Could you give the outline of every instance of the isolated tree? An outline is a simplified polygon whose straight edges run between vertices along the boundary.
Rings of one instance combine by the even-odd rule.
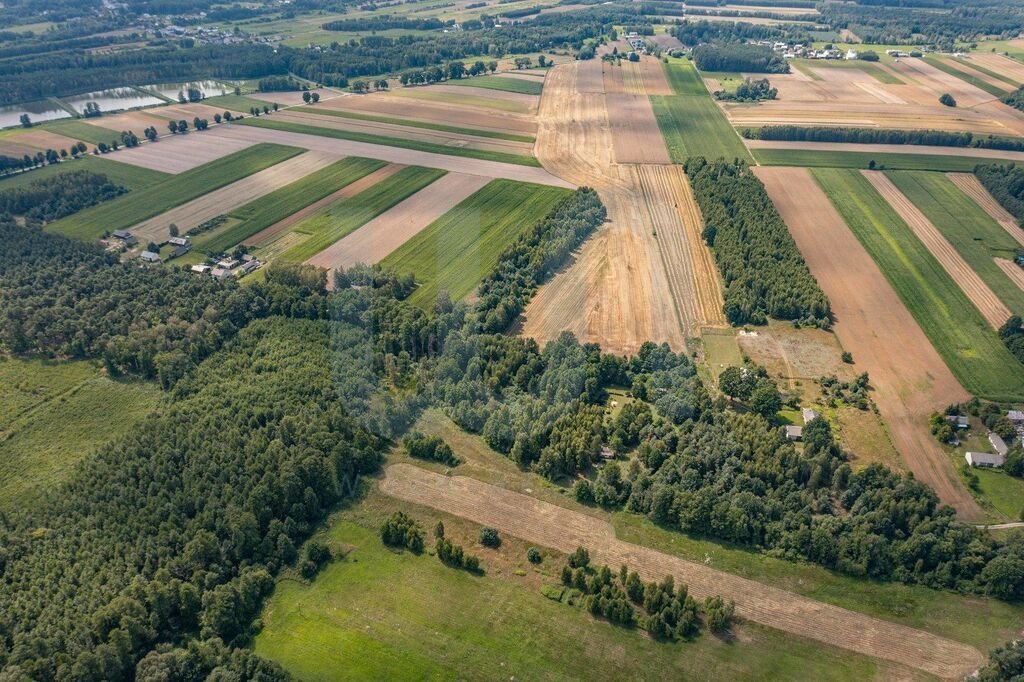
[[[223,119],[229,122],[233,120],[233,114],[229,111],[225,111],[223,114]]]
[[[434,534],[435,538],[439,539],[443,539],[445,536],[445,528],[443,522],[439,520],[435,526],[434,530]]]
[[[547,60],[547,58],[543,55],[539,55],[538,58],[538,63],[539,67],[544,68],[548,65]]]
[[[171,237],[179,237],[179,227],[174,223],[169,224],[169,233]]]
[[[262,109],[264,114],[269,114],[270,112],[270,108],[268,105],[264,105]]]
[[[33,126],[33,124],[28,114],[24,112],[20,117],[20,124],[25,128],[29,128]]]
[[[501,540],[498,532],[496,529],[489,527],[485,527],[481,529],[479,536],[479,542],[486,547],[496,548],[501,545]]]
[[[939,98],[939,102],[944,105],[948,107],[956,107],[957,105],[956,100],[948,93],[943,93]]]
[[[487,67],[489,71],[493,74],[497,69],[498,65],[497,61],[492,60],[487,63]]]
[[[315,104],[319,102],[320,98],[320,94],[315,92],[311,94],[311,99],[313,104]]]
[[[781,397],[773,381],[766,378],[759,380],[750,397],[750,406],[753,411],[762,416],[769,421],[773,420],[782,406],[782,402]]]
[[[311,99],[311,95],[309,91],[304,91],[302,97],[304,103],[309,104],[309,103]]]
[[[177,126],[179,133],[186,133],[188,130],[188,123],[184,120],[179,120]]]

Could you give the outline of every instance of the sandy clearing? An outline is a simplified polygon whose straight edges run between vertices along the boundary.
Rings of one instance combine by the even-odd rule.
[[[617,163],[668,164],[672,162],[653,111],[650,98],[643,95],[617,94],[607,94],[606,101],[611,138],[614,150],[614,158]]]
[[[1024,269],[1007,259],[999,258],[993,258],[996,263],[1018,287],[1024,290]]]
[[[947,93],[953,96],[957,103],[957,107],[972,107],[979,104],[996,99],[994,96],[964,81],[937,68],[921,59],[902,59],[888,63],[887,67],[899,75],[904,81],[917,83],[923,89],[936,101],[940,95]]]
[[[456,125],[510,134],[533,135],[537,128],[536,122],[532,117],[500,111],[483,111],[478,109],[405,98],[389,98],[382,95],[367,95],[339,97],[320,104],[319,106],[341,110],[448,125]]]
[[[165,136],[155,143],[148,143],[132,148],[124,148],[117,153],[116,159],[122,162],[159,171],[175,174],[189,170],[246,148],[256,143],[256,140],[248,140],[243,137],[237,138],[228,138],[219,134],[226,127],[219,127],[199,133],[194,132],[183,135]]]
[[[465,199],[489,183],[492,179],[481,176],[456,173],[449,173],[372,220],[307,261],[311,264],[330,269],[349,267],[357,263],[373,264],[381,260]]]
[[[323,208],[335,202],[352,197],[395,174],[405,166],[398,164],[388,164],[369,174],[360,178],[325,197],[303,208],[284,219],[264,229],[247,239],[243,243],[264,248],[272,241],[277,234],[294,225]]]
[[[342,118],[337,116],[319,115],[302,111],[282,111],[274,115],[274,120],[282,120],[325,128],[364,133],[425,142],[447,146],[522,155],[533,156],[533,143],[479,137],[442,131],[436,131],[402,125]]]
[[[285,92],[255,92],[245,96],[269,103],[277,103],[282,106],[298,106],[304,104],[303,95],[303,91],[289,91]],[[330,89],[322,88],[309,90],[309,92],[319,94],[321,103],[346,95],[342,92]]]
[[[138,224],[130,229],[142,242],[151,241],[161,242],[167,238],[169,225],[174,222],[184,232],[218,215],[225,214],[251,201],[329,165],[339,159],[337,155],[316,151],[311,151],[272,166]]]
[[[139,138],[143,138],[143,130],[148,127],[156,127],[160,135],[167,133],[167,120],[162,118],[139,111],[130,111],[117,114],[108,114],[95,118],[81,119],[86,123],[115,132],[128,131],[134,132]]]
[[[586,546],[594,562],[615,567],[626,564],[645,580],[659,580],[669,575],[688,585],[691,595],[699,601],[716,594],[735,600],[737,616],[766,626],[869,656],[896,662],[943,678],[964,677],[983,661],[983,655],[972,647],[922,631],[853,612],[638,545],[618,540],[611,525],[603,520],[463,476],[444,476],[407,464],[390,465],[379,488],[388,495],[450,513],[534,543],[570,553],[578,546]]]
[[[311,135],[250,126],[219,126],[215,136],[233,140],[246,140],[251,143],[270,142],[308,149],[325,151],[341,156],[359,156],[407,165],[416,165],[476,175],[561,187],[574,188],[572,184],[553,175],[543,168],[441,154]],[[203,135],[213,135],[212,131]]]
[[[891,181],[882,171],[866,171],[860,171],[911,229],[918,238],[959,286],[991,325],[997,329],[1010,317],[1011,312],[933,224]]]
[[[917,145],[875,144],[821,142],[787,141],[744,139],[744,142],[749,149],[779,149],[833,152],[850,152],[906,154],[969,157],[983,159],[992,159],[1024,161],[1024,152],[1018,152],[969,147],[952,147]]]
[[[973,200],[1009,234],[1024,247],[1024,230],[1017,223],[1016,219],[1007,211],[998,202],[972,173],[946,173],[947,177],[962,191]]]
[[[966,58],[970,61],[976,63],[980,66],[994,72],[1002,74],[1020,83],[1024,83],[1024,64],[1014,59],[997,54],[985,53],[972,53]]]
[[[927,416],[951,403],[968,400],[970,396],[957,381],[865,249],[851,231],[806,168],[756,167],[754,171],[761,179],[794,238],[814,276],[830,300],[835,318],[834,330],[845,350],[852,353],[860,370],[868,372],[874,389],[872,397],[888,427],[898,450],[914,476],[934,489],[942,500],[967,520],[981,519],[985,516],[963,484],[946,455],[928,429]]]

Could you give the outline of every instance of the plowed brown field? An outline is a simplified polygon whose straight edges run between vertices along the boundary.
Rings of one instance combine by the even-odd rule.
[[[997,329],[1004,324],[1011,315],[1010,311],[923,213],[880,171],[866,171],[860,171],[911,229],[917,237],[958,285],[991,325]]]
[[[962,191],[978,204],[991,217],[1019,243],[1024,247],[1024,230],[1018,225],[1016,220],[1009,212],[1005,210],[972,173],[947,173],[947,177]]]
[[[971,398],[959,384],[891,286],[806,168],[758,167],[754,171],[763,182],[818,282],[830,300],[836,320],[834,330],[845,350],[851,352],[859,368],[869,373],[873,389],[872,398],[891,431],[894,443],[914,476],[934,489],[943,502],[954,507],[963,519],[983,519],[983,513],[961,482],[951,463],[928,429],[927,416],[949,404]]]
[[[810,599],[638,545],[618,540],[611,525],[599,519],[463,476],[446,477],[405,463],[389,466],[380,487],[388,495],[450,513],[534,543],[568,553],[580,546],[586,547],[595,562],[617,567],[626,564],[645,580],[659,580],[669,575],[688,585],[690,594],[700,601],[711,595],[723,595],[735,601],[738,616],[779,630],[877,658],[896,662],[943,678],[961,678],[982,663],[983,656],[973,647],[918,630]]]

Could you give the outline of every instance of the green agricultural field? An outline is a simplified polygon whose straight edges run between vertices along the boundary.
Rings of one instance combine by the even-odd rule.
[[[195,248],[204,252],[224,252],[251,236],[384,166],[386,162],[350,156],[231,211],[228,216],[237,220],[222,230],[216,230],[206,235],[201,235],[195,239]]]
[[[775,149],[762,149],[750,150],[758,164],[770,166],[793,166],[813,168],[840,168],[867,169],[871,161],[876,162],[876,168],[894,170],[930,170],[944,172],[971,172],[978,163],[991,162],[991,160],[976,157],[916,154],[912,152],[904,153],[887,153]],[[907,149],[912,149],[913,145],[907,145]],[[956,148],[949,148],[955,154]]]
[[[867,250],[958,380],[972,394],[995,400],[1021,400],[1024,396],[1024,368],[1012,355],[959,287],[902,220],[860,172],[854,170],[820,169],[814,171],[814,176],[851,229]]]
[[[482,76],[469,78],[445,80],[446,85],[467,86],[533,95],[540,95],[543,87],[543,82],[539,80],[535,81],[522,79],[497,76]]]
[[[540,163],[534,157],[509,153],[454,147],[438,144],[358,132],[326,128],[265,118],[246,118],[240,124],[269,128],[285,131],[387,146],[409,149],[426,152],[539,167]]]
[[[451,133],[463,134],[487,138],[526,142],[534,142],[536,137],[525,135],[518,135],[480,129],[446,125],[423,121],[382,116],[314,106],[303,106],[290,109],[292,111],[312,113],[320,115],[328,115],[355,120],[383,123]]]
[[[61,120],[45,123],[40,126],[44,130],[65,136],[74,140],[96,145],[102,142],[109,144],[116,140],[120,145],[121,141],[119,132],[82,121],[73,119],[71,120]],[[143,138],[143,130],[135,130],[136,135],[141,139]]]
[[[170,174],[131,165],[116,161],[109,156],[94,156],[90,154],[78,159],[38,168],[31,171],[8,176],[0,177],[0,191],[24,186],[35,181],[79,170],[85,170],[104,174],[113,182],[132,190],[141,189],[175,177]]]
[[[298,234],[305,235],[302,239],[279,255],[280,259],[292,262],[302,262],[310,258],[398,203],[432,183],[446,173],[440,170],[412,166],[403,169],[388,178],[350,198],[338,201],[297,224],[283,238]]]
[[[443,520],[449,536],[469,536],[474,530],[457,518],[393,501],[376,492],[355,508],[338,514],[319,540],[348,553],[329,564],[311,584],[292,580],[280,580],[262,615],[263,627],[253,644],[257,654],[279,663],[298,680],[445,679],[454,675],[465,680],[524,679],[593,679],[614,670],[614,677],[624,679],[686,679],[707,677],[709,671],[724,679],[868,679],[896,672],[889,665],[748,623],[736,626],[737,640],[725,640],[705,634],[690,643],[657,642],[639,630],[616,627],[595,619],[583,610],[544,597],[539,586],[556,583],[562,560],[551,555],[538,569],[526,562],[523,544],[508,537],[499,552],[471,546],[489,568],[486,575],[476,576],[447,567],[428,552],[419,555],[391,550],[382,545],[377,531],[385,516],[398,508],[414,515],[428,533],[435,520]],[[495,566],[498,555],[513,565]]]
[[[1003,87],[998,87],[985,80],[956,68],[950,65],[944,58],[938,57],[926,57],[925,59],[929,64],[942,71],[982,90],[995,97],[1001,97],[1011,91],[1014,88],[1009,86]],[[973,64],[964,64],[967,66],[974,68]]]
[[[974,467],[973,471],[978,477],[979,492],[982,502],[987,502],[1002,516],[1011,521],[1019,521],[1024,510],[1024,480],[1013,477],[999,470],[993,470]],[[964,463],[962,457],[959,462]]]
[[[724,114],[711,97],[693,66],[688,61],[672,60],[665,68],[676,96],[651,96],[654,112],[673,162],[682,163],[691,156],[703,156],[710,159],[722,157],[729,159],[739,158],[751,161],[750,156],[739,136],[728,122]]]
[[[7,359],[0,362],[0,511],[8,512],[28,508],[59,486],[74,465],[106,442],[129,432],[158,405],[161,393],[155,384],[137,381],[113,381],[100,374],[96,367],[86,362],[52,363]]]
[[[252,107],[258,107],[262,112],[263,106],[272,106],[271,102],[266,101],[259,99],[251,98],[241,95],[229,94],[207,98],[201,101],[204,104],[210,106],[238,112],[249,113]]]
[[[494,180],[453,208],[382,261],[384,266],[402,273],[413,273],[419,286],[410,298],[411,302],[425,308],[432,307],[439,291],[446,290],[453,300],[459,300],[470,294],[485,275],[493,270],[503,250],[526,230],[530,228],[552,209],[557,202],[570,194],[569,190],[506,180]]]
[[[1008,308],[1016,314],[1024,314],[1024,291],[1003,272],[993,260],[996,257],[1012,260],[1019,244],[979,206],[958,188],[944,174],[924,172],[892,172],[886,174],[906,197],[918,207]]]
[[[105,232],[128,228],[142,221],[302,153],[301,149],[273,144],[258,144],[177,175],[169,176],[166,180],[132,192],[49,224],[47,229],[67,236],[85,240],[97,239]]]

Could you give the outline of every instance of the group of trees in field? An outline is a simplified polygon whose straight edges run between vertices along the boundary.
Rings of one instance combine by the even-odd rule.
[[[461,462],[454,454],[450,446],[439,436],[429,436],[415,431],[405,435],[402,439],[402,444],[411,457],[445,464],[449,466],[456,466]]]
[[[1024,168],[1011,162],[1004,164],[996,163],[978,164],[973,171],[975,175],[981,183],[1000,204],[1021,223],[1024,219]]]
[[[499,63],[494,60],[487,61],[477,60],[468,65],[461,61],[454,61],[447,64],[403,72],[399,76],[399,82],[403,85],[427,84],[450,79],[460,79],[467,76],[471,77],[496,72]],[[387,81],[385,80],[382,88],[378,85],[379,89],[387,89]]]
[[[716,71],[766,73],[789,73],[790,68],[785,59],[774,52],[770,47],[737,42],[731,43],[701,44],[692,49],[692,60],[701,71]]]
[[[43,223],[58,219],[125,193],[127,189],[110,181],[105,175],[85,170],[77,170],[34,181],[22,186],[0,191],[0,214],[22,215],[31,223]]]
[[[770,125],[755,129],[744,129],[741,134],[748,139],[875,144],[896,144],[986,148],[1013,151],[1024,151],[1024,142],[1018,139],[978,135],[968,132],[957,132],[934,130],[910,130],[830,127],[816,126]]]
[[[704,236],[712,250],[725,284],[724,298],[726,318],[733,324],[764,324],[769,317],[818,325],[826,328],[830,325],[831,311],[827,298],[819,287],[762,184],[742,161],[729,162],[722,160],[711,162],[697,156],[688,160],[684,167],[705,220]]]
[[[1001,98],[1003,102],[1019,110],[1024,111],[1024,85],[1011,92]]]
[[[77,142],[67,149],[56,150],[52,149],[37,152],[33,155],[24,154],[21,158],[0,155],[0,176],[6,175],[47,165],[59,163],[70,158],[74,159],[86,153],[89,147],[83,142]]]
[[[303,83],[289,76],[270,76],[262,78],[258,81],[258,90],[262,92],[298,91],[308,89]]]
[[[418,523],[403,512],[399,511],[389,516],[382,525],[380,532],[382,541],[388,546],[405,548],[416,553],[422,552],[424,548],[424,540],[422,531]]]
[[[772,87],[768,79],[757,79],[745,78],[743,82],[739,84],[734,92],[724,91],[717,91],[713,93],[715,98],[720,100],[749,102],[775,99],[777,95],[777,89]]]

